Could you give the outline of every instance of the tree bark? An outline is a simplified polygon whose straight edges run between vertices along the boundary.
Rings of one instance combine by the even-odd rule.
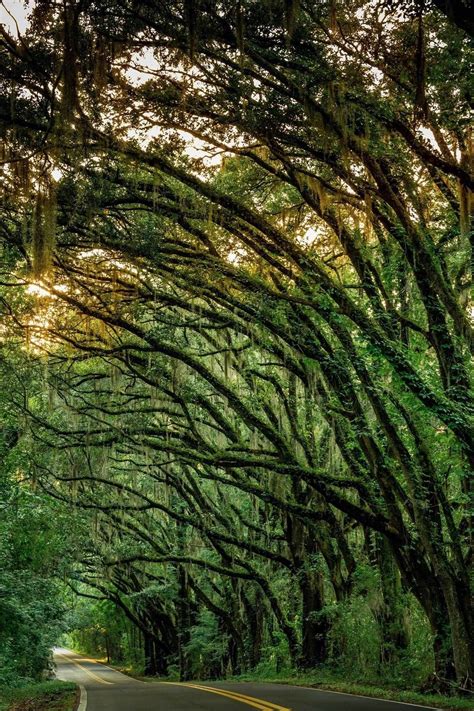
[[[303,668],[312,668],[327,662],[328,646],[327,638],[330,626],[327,616],[324,612],[324,582],[322,574],[310,571],[302,570],[299,575],[302,598],[302,645],[299,665]]]

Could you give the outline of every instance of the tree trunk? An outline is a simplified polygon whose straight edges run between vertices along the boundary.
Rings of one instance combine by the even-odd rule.
[[[246,610],[249,636],[248,651],[248,666],[251,671],[260,663],[262,652],[264,616],[263,600],[263,596],[260,589],[257,589],[253,603],[246,604]]]
[[[469,689],[474,688],[474,634],[473,615],[468,587],[450,578],[442,581],[442,585],[450,622],[455,674],[457,682],[462,688]]]
[[[158,672],[157,669],[157,664],[155,643],[153,637],[149,634],[143,632],[144,652],[145,661],[144,672],[145,676],[156,676]]]
[[[326,663],[328,652],[328,635],[330,627],[329,620],[323,611],[324,605],[324,583],[323,576],[320,572],[311,570],[309,563],[310,557],[320,551],[316,537],[305,527],[303,523],[291,515],[288,515],[286,521],[287,528],[286,535],[296,573],[301,599],[301,646],[297,659],[297,666],[304,668],[310,668]],[[294,494],[299,495],[297,489]]]
[[[309,571],[301,570],[298,576],[302,598],[302,645],[299,665],[303,668],[312,668],[327,662],[328,647],[327,638],[330,627],[327,615],[323,612],[324,604],[324,582],[322,574]]]
[[[190,678],[191,672],[185,647],[190,640],[191,615],[186,571],[183,566],[179,566],[178,574],[179,590],[179,597],[177,605],[178,611],[178,643],[179,671],[180,681],[186,681]]]
[[[411,573],[411,585],[412,591],[421,605],[429,621],[433,640],[434,667],[435,685],[441,686],[440,679],[451,683],[456,677],[455,671],[453,645],[447,607],[436,578],[431,574],[426,566],[420,563],[419,571]]]
[[[432,570],[421,563],[411,569],[412,580],[416,581],[414,592],[422,605],[429,619],[434,637],[434,648],[437,678],[448,683],[455,679],[461,687],[468,689],[473,688],[474,666],[474,626],[470,595],[469,582],[461,576],[457,576],[446,556],[434,546],[430,546]]]

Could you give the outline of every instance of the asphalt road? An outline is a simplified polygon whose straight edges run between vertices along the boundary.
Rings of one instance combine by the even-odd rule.
[[[91,659],[82,656],[63,648],[56,648],[55,653],[58,679],[77,682],[82,688],[80,711],[244,711],[257,708],[261,711],[408,711],[427,707],[386,701],[299,687],[266,683],[225,682],[155,683],[135,680]]]

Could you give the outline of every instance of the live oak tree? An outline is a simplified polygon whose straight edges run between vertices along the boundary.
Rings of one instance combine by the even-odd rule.
[[[395,598],[401,582],[416,597],[431,625],[437,677],[471,685],[473,659],[469,577],[472,536],[469,471],[472,467],[472,135],[469,123],[469,38],[429,3],[275,3],[223,3],[36,3],[29,30],[19,39],[4,31],[1,60],[4,95],[0,109],[4,134],[4,248],[9,257],[8,335],[26,333],[39,362],[48,362],[51,409],[15,403],[31,419],[39,481],[50,494],[101,514],[107,521],[121,511],[117,525],[144,548],[127,556],[115,551],[97,567],[135,565],[124,588],[137,590],[157,563],[176,565],[178,635],[188,634],[197,601],[216,615],[238,647],[252,631],[236,628],[232,606],[217,604],[195,571],[207,566],[222,577],[247,619],[257,601],[269,610],[286,638],[293,662],[310,666],[326,660],[330,620],[324,609],[328,579],[334,600],[350,596],[361,534],[376,547],[384,596],[384,631],[386,648],[405,644]],[[296,579],[300,597],[295,609],[283,604],[270,583],[276,569]],[[177,528],[170,550],[158,530],[155,515]],[[17,296],[27,284],[36,284],[37,306]],[[192,555],[187,537],[199,539],[207,557]],[[325,575],[312,564],[318,554],[324,558]],[[223,156],[219,164],[200,158],[205,153]],[[162,644],[165,635],[144,625]]]

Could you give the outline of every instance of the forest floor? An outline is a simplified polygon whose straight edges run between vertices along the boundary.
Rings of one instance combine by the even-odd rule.
[[[451,711],[474,711],[474,697],[446,696],[441,694],[421,692],[415,688],[409,689],[403,687],[394,681],[370,680],[350,679],[347,673],[342,674],[330,669],[299,674],[288,672],[283,672],[279,675],[273,674],[248,674],[232,677],[227,680],[246,682],[265,682],[308,687],[366,697],[423,705]],[[121,672],[145,682],[162,681],[166,680],[175,681],[175,678],[162,678],[144,677],[134,668],[101,659],[96,660],[105,663]],[[199,682],[210,681],[201,678]]]
[[[53,681],[46,681],[18,688],[8,688],[0,687],[0,711],[73,711],[76,705],[77,695],[77,688],[75,684],[67,682]]]

